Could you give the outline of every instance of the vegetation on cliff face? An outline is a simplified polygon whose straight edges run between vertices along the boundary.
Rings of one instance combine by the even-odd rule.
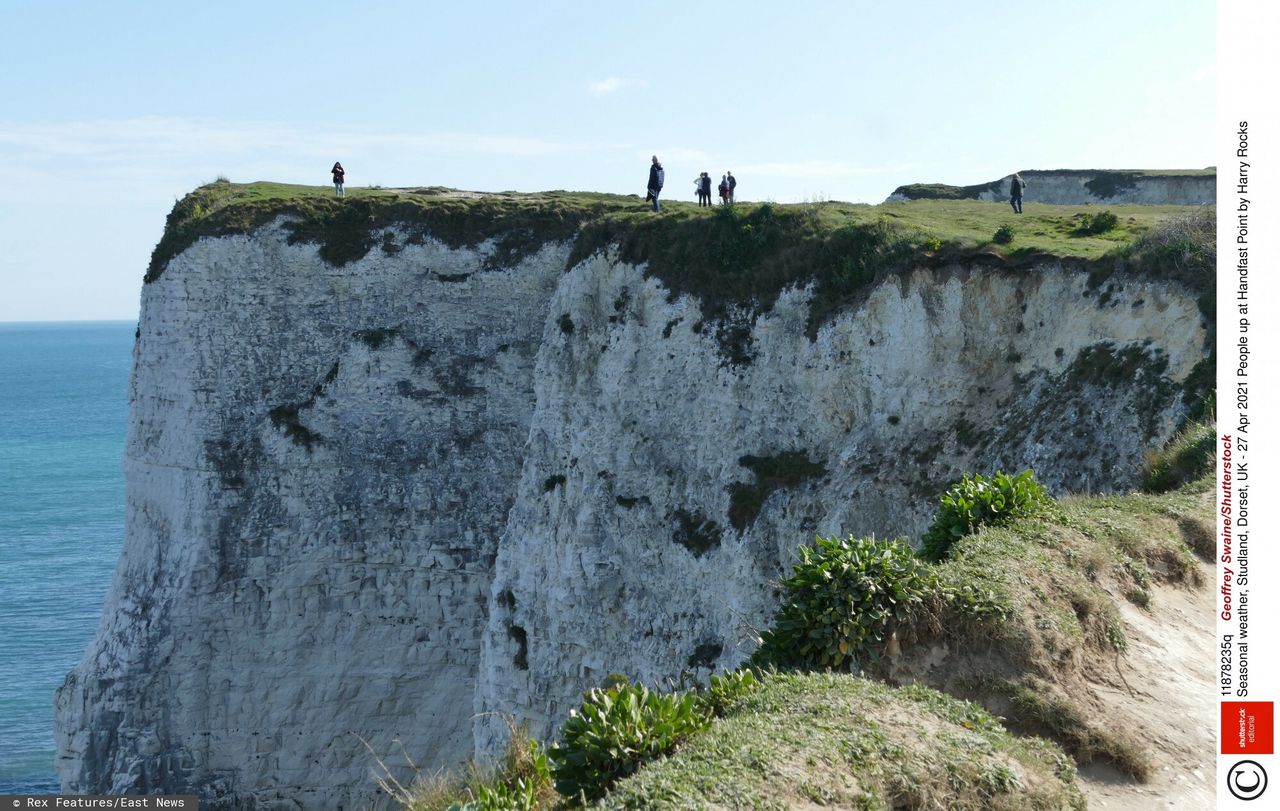
[[[1163,445],[1148,452],[1143,466],[1142,485],[1144,490],[1151,493],[1162,493],[1186,486],[1213,473],[1218,439],[1215,410],[1212,405],[1212,397],[1206,397],[1201,415],[1189,421]]]
[[[496,242],[492,261],[496,267],[511,264],[547,242],[569,239],[587,218],[599,216],[611,208],[612,198],[608,195],[550,192],[540,195],[480,195],[463,197],[438,188],[392,190],[349,188],[345,198],[337,198],[329,188],[270,183],[233,184],[221,180],[199,188],[177,202],[168,217],[164,234],[154,250],[144,282],[158,280],[170,260],[202,237],[247,234],[281,217],[290,243],[318,244],[323,260],[338,266],[360,259],[376,248],[393,255],[405,246],[386,231],[394,225],[405,243],[419,243],[429,237],[455,248],[477,245],[492,238]]]
[[[583,192],[504,193],[480,194],[432,187],[411,189],[349,189],[346,198],[336,198],[328,187],[218,181],[195,190],[174,205],[163,237],[155,249],[144,281],[160,279],[169,261],[203,237],[245,234],[279,219],[290,244],[316,244],[324,261],[341,266],[379,250],[389,255],[431,238],[454,248],[491,244],[487,265],[508,268],[548,243],[573,241],[569,267],[605,249],[617,250],[622,260],[643,265],[675,296],[687,293],[701,300],[706,318],[729,324],[726,340],[734,344],[733,323],[770,308],[783,289],[812,283],[816,286],[809,326],[811,336],[830,314],[859,300],[877,282],[899,270],[964,262],[1015,270],[1052,258],[1071,260],[1101,280],[1127,267],[1121,257],[1141,238],[1188,211],[1184,206],[1115,206],[1116,226],[1102,234],[1080,232],[1081,206],[1041,206],[1018,218],[1017,249],[993,243],[992,235],[1014,217],[1005,206],[972,200],[933,200],[872,206],[833,202],[782,205],[767,203],[702,208],[685,201],[669,201],[657,216],[637,197]],[[1208,286],[1195,271],[1178,274],[1178,282]],[[1153,247],[1144,254],[1157,266],[1169,257]],[[751,360],[748,346],[731,354],[743,363]]]
[[[739,458],[739,465],[752,472],[754,481],[747,483],[735,483],[728,486],[730,497],[729,522],[741,532],[754,521],[768,496],[778,489],[796,486],[809,479],[826,475],[826,464],[821,461],[809,460],[806,450],[786,452],[768,457],[748,455]]]

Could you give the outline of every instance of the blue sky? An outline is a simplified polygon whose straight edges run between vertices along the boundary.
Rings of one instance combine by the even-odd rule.
[[[668,169],[668,193],[691,198],[694,175],[734,170],[742,199],[880,201],[897,185],[918,180],[968,184],[1027,168],[1201,168],[1213,162],[1215,8],[1211,0],[1103,2],[733,2],[612,4],[579,2],[317,2],[121,3],[0,0],[6,46],[0,58],[0,150],[5,166],[0,212],[0,320],[135,319],[142,273],[174,199],[214,177],[323,184],[334,159],[343,161],[350,185],[442,185],[481,190],[585,189],[642,194],[650,154],[658,153]]]

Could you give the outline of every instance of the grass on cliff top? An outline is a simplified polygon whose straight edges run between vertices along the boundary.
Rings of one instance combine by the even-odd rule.
[[[438,188],[407,189],[347,188],[345,198],[337,198],[332,188],[260,182],[238,185],[221,180],[201,187],[176,202],[166,221],[165,233],[153,252],[145,281],[159,279],[169,261],[202,237],[248,233],[284,215],[290,243],[319,244],[322,259],[339,266],[363,257],[376,247],[391,253],[404,246],[388,243],[380,232],[395,224],[408,231],[411,243],[430,236],[455,248],[500,238],[499,250],[517,250],[522,243],[562,240],[572,235],[587,217],[601,215],[607,206],[607,195],[546,193],[531,201],[524,195],[501,194],[470,196]]]
[[[605,809],[791,808],[830,807],[857,809],[938,808],[957,809],[1084,809],[1084,801],[1077,787],[1074,764],[1055,746],[1040,739],[1014,737],[983,709],[920,686],[894,688],[856,676],[832,674],[775,674],[765,679],[762,687],[672,756],[641,768],[594,807]]]
[[[292,215],[310,226],[294,229],[302,241],[328,243],[322,226],[338,227],[359,223],[370,231],[393,224],[424,225],[431,235],[450,245],[473,245],[511,230],[534,229],[540,241],[565,239],[587,222],[606,219],[616,224],[667,223],[671,225],[714,218],[721,208],[702,208],[683,200],[663,200],[663,213],[655,216],[639,197],[587,192],[469,193],[435,187],[414,189],[348,188],[346,198],[337,199],[332,188],[260,182],[241,185],[220,181],[201,187],[175,204],[165,235],[152,260],[151,275],[158,276],[167,261],[201,236],[248,232],[282,215]],[[1079,215],[1099,210],[1099,206],[1051,206],[1027,202],[1027,213],[1015,216],[1006,203],[924,200],[873,205],[830,202],[790,204],[740,203],[733,207],[744,225],[765,205],[770,205],[781,227],[799,237],[817,236],[847,227],[888,221],[910,232],[924,254],[932,241],[958,248],[985,248],[1001,254],[1037,253],[1096,260],[1159,224],[1188,211],[1187,207],[1130,205],[1106,206],[1121,219],[1117,229],[1100,235],[1078,234]],[[1001,248],[990,241],[1000,225],[1014,226],[1015,242]],[[338,261],[351,261],[349,251],[330,250]]]
[[[662,214],[654,214],[639,197],[585,192],[475,193],[438,188],[400,189],[348,189],[346,198],[338,199],[331,188],[264,183],[238,184],[219,181],[197,189],[175,204],[146,274],[148,283],[160,277],[169,261],[202,237],[244,234],[281,217],[290,243],[317,244],[322,260],[341,266],[378,249],[390,255],[432,237],[455,249],[491,241],[490,267],[511,267],[549,242],[573,241],[569,267],[604,249],[616,249],[624,261],[642,264],[675,295],[687,293],[698,298],[708,319],[770,310],[779,293],[791,285],[816,283],[809,328],[811,336],[830,313],[855,302],[886,275],[919,266],[973,260],[1014,271],[1051,256],[1093,262],[1122,253],[1143,236],[1188,213],[1189,208],[1161,206],[1108,206],[1119,219],[1117,227],[1102,234],[1086,234],[1081,227],[1086,215],[1100,210],[1095,206],[1051,206],[1028,203],[1025,215],[1015,215],[1005,203],[930,200],[872,206],[837,202],[791,204],[751,203],[703,208],[684,200],[664,201]],[[1005,246],[991,243],[997,228],[1011,226],[1014,240]]]

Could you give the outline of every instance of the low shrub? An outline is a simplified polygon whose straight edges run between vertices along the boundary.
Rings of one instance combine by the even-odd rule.
[[[694,692],[661,694],[614,676],[606,686],[588,691],[580,708],[571,712],[562,729],[562,743],[554,745],[549,751],[556,790],[568,799],[592,801],[601,798],[616,781],[635,772],[645,763],[668,753],[687,738],[710,725],[710,717]]]
[[[1008,244],[1012,242],[1014,237],[1014,231],[1009,225],[1001,225],[995,232],[992,239],[996,244]]]
[[[944,559],[955,541],[974,532],[983,525],[996,525],[1041,513],[1054,502],[1052,498],[1029,469],[1012,476],[999,472],[990,478],[979,474],[965,475],[961,481],[954,484],[942,495],[938,513],[922,539],[921,557],[935,562]]]
[[[1118,217],[1110,211],[1103,211],[1095,214],[1085,213],[1078,216],[1080,223],[1075,232],[1081,235],[1095,235],[1104,233],[1113,229],[1120,223]]]
[[[936,593],[936,581],[930,568],[918,559],[904,540],[819,538],[812,547],[800,547],[800,561],[795,565],[793,575],[782,583],[784,590],[782,605],[752,659],[756,664],[790,668],[830,668],[836,670],[857,670],[867,656],[874,655],[873,646],[884,641],[895,624],[910,621],[914,610]]]
[[[1181,217],[1173,218],[1142,234],[1129,250],[1128,255],[1136,264],[1162,268],[1180,278],[1209,276],[1210,283],[1216,260],[1216,209],[1211,206],[1203,206]]]
[[[723,717],[733,705],[757,689],[762,682],[751,668],[744,668],[718,675],[711,675],[709,686],[699,694],[699,702],[708,715],[716,717]]]

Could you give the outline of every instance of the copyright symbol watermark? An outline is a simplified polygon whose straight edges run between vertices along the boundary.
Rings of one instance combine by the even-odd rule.
[[[1267,788],[1268,780],[1266,772],[1260,764],[1251,760],[1242,760],[1233,765],[1230,769],[1227,776],[1227,787],[1232,795],[1241,800],[1253,800],[1261,796]]]

